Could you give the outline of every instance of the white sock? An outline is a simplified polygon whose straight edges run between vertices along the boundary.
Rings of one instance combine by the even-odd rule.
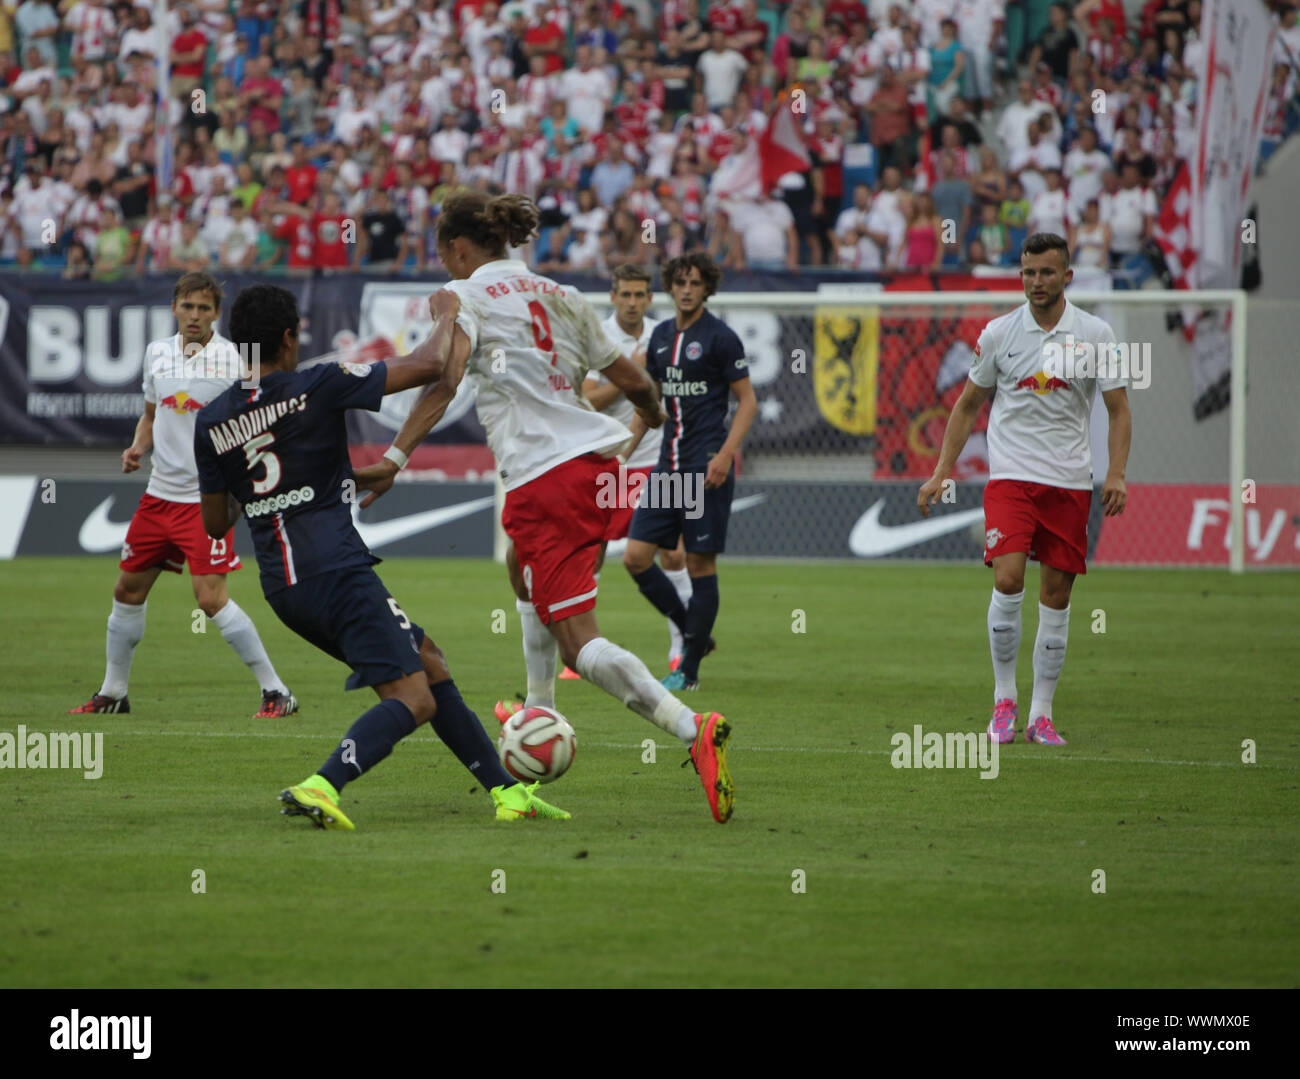
[[[995,589],[992,594],[987,617],[991,654],[995,678],[994,702],[1004,699],[1017,700],[1016,675],[1016,664],[1022,636],[1021,612],[1024,596],[1023,590],[1016,594],[1004,594]]]
[[[542,624],[531,602],[516,598],[516,606],[521,620],[524,654],[527,676],[527,694],[525,707],[555,707],[555,683],[558,661],[558,644],[547,628]]]
[[[1056,686],[1063,667],[1068,637],[1069,605],[1063,610],[1056,610],[1039,603],[1040,615],[1033,656],[1034,679],[1029,717],[1031,723],[1041,716],[1052,718],[1052,702]]]
[[[100,692],[104,696],[119,699],[127,695],[130,669],[135,648],[144,635],[147,603],[139,605],[129,605],[114,600],[107,624],[106,647],[107,664],[105,677]]]
[[[689,746],[696,736],[695,712],[670,695],[639,658],[604,638],[598,637],[588,642],[581,650],[577,658],[577,670],[580,675],[620,700],[628,707],[666,732],[675,735]]]
[[[677,570],[664,570],[665,574],[673,585],[683,605],[689,607],[692,591],[692,586],[688,570],[683,567]],[[667,620],[670,636],[669,662],[682,654],[684,646],[683,638],[681,632],[671,618]]]
[[[272,691],[287,695],[289,691],[276,672],[267,654],[254,624],[247,614],[231,598],[210,620],[220,630],[223,637],[254,675],[263,691]]]

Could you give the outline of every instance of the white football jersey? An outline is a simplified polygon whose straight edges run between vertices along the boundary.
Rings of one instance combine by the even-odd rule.
[[[147,349],[144,366],[143,388],[145,401],[154,405],[152,470],[147,490],[150,495],[169,501],[195,503],[201,501],[194,451],[195,417],[198,411],[241,377],[239,352],[233,343],[214,331],[207,345],[187,356],[181,334],[151,342]]]
[[[637,350],[646,348],[651,333],[660,320],[644,318],[640,338],[634,338],[622,329],[614,313],[600,324],[606,335],[619,349],[621,354],[630,358]],[[658,463],[664,427],[648,429],[625,466],[630,469],[651,468]],[[635,406],[621,393],[603,411],[629,427],[635,414]],[[607,381],[603,375],[594,372],[587,377],[593,385],[603,384]]]
[[[596,313],[578,291],[530,271],[523,261],[502,258],[482,265],[467,278],[445,285],[461,299],[457,322],[469,338],[472,351],[466,371],[477,391],[477,410],[506,491],[522,486],[567,460],[592,452],[610,456],[632,436],[627,427],[613,416],[593,410],[583,395],[583,384],[589,370],[602,370],[620,358],[621,351],[605,334]]]
[[[991,479],[1008,479],[1040,483],[1068,489],[1089,490],[1093,487],[1089,417],[1098,387],[1104,392],[1127,386],[1127,378],[1096,377],[1113,373],[1102,358],[1101,346],[1115,343],[1115,334],[1107,322],[1076,307],[1067,300],[1060,320],[1050,332],[1038,327],[1027,303],[988,323],[979,337],[969,375],[972,382],[984,388],[996,386],[987,434]],[[1097,363],[1090,370],[1077,346],[1092,345]]]

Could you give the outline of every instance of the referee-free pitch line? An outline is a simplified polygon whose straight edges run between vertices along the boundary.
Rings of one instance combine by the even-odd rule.
[[[1028,761],[1032,760],[1116,764],[1206,767],[1247,767],[1257,769],[1300,771],[1300,765],[1257,763],[1243,766],[1239,761],[1201,761],[1084,756],[1071,753],[1052,753],[1034,752],[1015,759]],[[162,736],[189,737],[287,739],[325,741],[328,736],[291,732],[219,732],[119,730],[104,732],[108,736],[118,734],[143,737]],[[793,747],[740,745],[733,748],[745,752],[754,752],[892,756],[897,750],[877,750],[843,747]],[[634,750],[643,750],[643,743],[609,743],[588,741],[581,744],[602,748]],[[397,743],[397,748],[413,742],[438,742],[436,737],[411,735]],[[672,748],[672,743],[664,742],[659,748]]]

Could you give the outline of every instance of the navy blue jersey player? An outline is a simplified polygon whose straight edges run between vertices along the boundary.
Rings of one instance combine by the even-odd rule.
[[[383,395],[430,383],[425,395],[445,410],[464,372],[467,350],[453,347],[458,298],[443,290],[430,298],[434,327],[431,337],[408,356],[372,364],[328,363],[297,371],[299,313],[291,292],[260,284],[243,290],[232,305],[229,336],[239,347],[260,351],[260,381],[253,389],[234,384],[205,407],[196,420],[195,443],[204,527],[210,535],[225,535],[241,511],[247,516],[267,601],[282,621],[306,640],[353,669],[346,688],[371,687],[381,700],[355,722],[319,771],[279,795],[286,815],[306,815],[319,827],[353,829],[339,806],[341,788],[387,757],[396,743],[426,721],[492,796],[500,820],[569,815],[541,801],[505,772],[480,722],[460,698],[441,651],[404,612],[371,567],[380,560],[369,551],[353,525],[350,506],[355,492],[343,418],[348,408],[379,409]]]
[[[623,561],[645,597],[681,629],[684,639],[682,663],[662,681],[669,689],[697,689],[699,661],[714,647],[711,632],[718,611],[717,556],[724,551],[734,485],[734,460],[758,408],[741,342],[732,330],[704,307],[720,283],[721,273],[707,254],[691,253],[666,263],[662,280],[675,305],[675,318],[663,320],[652,333],[646,351],[646,372],[659,383],[667,412],[659,462],[645,487],[630,528]],[[667,575],[653,563],[656,548],[673,546],[683,537],[692,589],[689,606],[683,604]],[[732,394],[739,406],[728,429],[727,416]],[[634,419],[633,434],[639,434],[641,423]]]

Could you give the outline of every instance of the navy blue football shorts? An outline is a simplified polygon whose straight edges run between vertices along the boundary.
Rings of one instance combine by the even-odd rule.
[[[423,629],[409,620],[371,567],[361,566],[313,576],[266,598],[283,623],[308,642],[353,669],[344,686],[346,690],[387,683],[424,669],[418,652],[425,636]]]
[[[709,490],[704,489],[704,472],[684,473],[652,472],[643,491],[629,530],[629,539],[643,541],[668,549],[675,549],[679,537],[684,537],[685,551],[695,553],[723,553],[735,484],[734,468],[722,486]],[[681,477],[679,483],[669,482],[677,477]]]

